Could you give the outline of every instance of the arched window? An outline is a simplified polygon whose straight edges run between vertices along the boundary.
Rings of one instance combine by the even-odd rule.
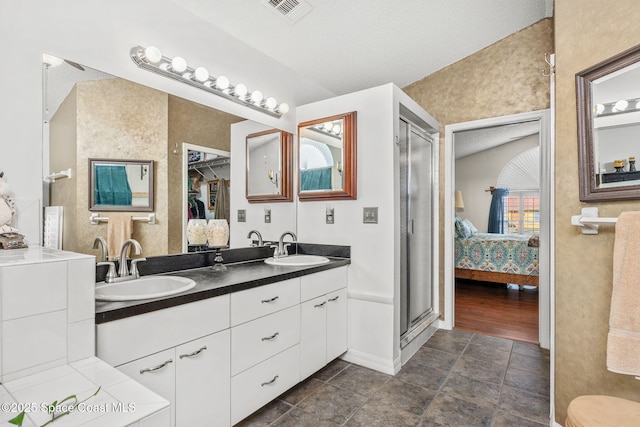
[[[508,224],[505,228],[509,234],[531,234],[538,233],[540,229],[540,219],[539,212],[540,208],[539,195],[540,169],[540,152],[539,147],[533,147],[516,156],[503,168],[498,177],[496,187],[510,189],[509,195],[504,197],[505,220]]]

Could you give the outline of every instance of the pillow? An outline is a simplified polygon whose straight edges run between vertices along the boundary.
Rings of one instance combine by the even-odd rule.
[[[468,218],[464,218],[463,222],[470,230],[472,235],[477,234],[478,232],[477,228],[474,226]]]
[[[471,229],[465,224],[464,220],[456,220],[455,223],[456,235],[461,238],[464,239],[468,239],[472,234]]]

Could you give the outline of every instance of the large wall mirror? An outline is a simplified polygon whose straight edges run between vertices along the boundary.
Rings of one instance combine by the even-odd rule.
[[[261,202],[284,202],[293,200],[292,176],[293,150],[293,134],[275,129],[262,132],[251,134],[246,137],[246,198],[250,203]]]
[[[640,199],[640,165],[636,166],[636,159],[640,160],[640,146],[637,142],[640,138],[640,45],[632,48],[576,74],[576,82],[578,125],[580,201],[601,201],[635,199]]]
[[[146,212],[152,212],[154,208],[154,161],[102,159],[89,159],[89,211]]]
[[[300,201],[311,200],[346,199],[357,199],[357,162],[356,111],[344,114],[338,115],[302,123],[298,125],[298,134],[299,142],[298,146],[299,156],[298,196]]]
[[[99,252],[91,247],[96,237],[107,237],[107,226],[105,221],[95,225],[90,222],[90,209],[95,212],[106,212],[99,217],[108,217],[115,208],[94,203],[87,207],[93,191],[89,192],[92,167],[87,159],[116,159],[124,165],[136,159],[132,174],[140,177],[140,158],[151,162],[142,167],[142,181],[156,190],[149,191],[148,206],[135,206],[132,198],[131,215],[137,218],[135,212],[154,211],[157,223],[153,225],[134,220],[133,237],[142,243],[144,256],[166,255],[185,252],[187,217],[196,198],[205,206],[198,217],[213,218],[211,182],[226,179],[230,196],[245,199],[245,184],[238,178],[236,183],[230,180],[230,169],[233,164],[230,156],[232,136],[243,143],[246,135],[232,135],[232,125],[247,122],[246,118],[234,115],[132,82],[71,61],[64,61],[57,65],[45,63],[43,70],[43,114],[43,150],[51,172],[73,169],[73,179],[58,179],[48,184],[45,206],[63,206],[65,214],[63,249],[95,255]],[[229,218],[231,235],[241,234],[234,247],[249,246],[244,229],[235,233],[233,215]],[[281,228],[295,230],[295,216]],[[190,151],[204,157],[187,160]],[[239,158],[237,163],[244,173],[244,162]],[[245,224],[257,228],[260,224]],[[132,193],[143,193],[132,188]]]

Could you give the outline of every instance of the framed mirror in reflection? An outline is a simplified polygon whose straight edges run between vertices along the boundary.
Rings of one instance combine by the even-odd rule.
[[[293,156],[292,151],[293,135],[289,133],[275,129],[252,134],[246,136],[246,197],[249,203],[262,202],[287,202],[293,200],[292,171]]]
[[[299,164],[298,196],[301,201],[310,200],[357,199],[357,175],[356,170],[357,164],[356,141],[356,111],[344,114],[338,115],[302,123],[298,125],[299,151]]]
[[[640,146],[638,142],[640,135],[640,45],[632,48],[576,74],[576,82],[578,125],[580,201],[600,201],[636,199],[640,198],[640,165],[636,166],[636,158],[640,159]]]
[[[154,162],[150,160],[89,159],[89,211],[102,211],[125,212],[129,211],[142,212],[150,212],[154,210]]]

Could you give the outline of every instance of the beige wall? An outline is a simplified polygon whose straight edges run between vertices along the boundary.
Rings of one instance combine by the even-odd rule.
[[[441,141],[444,141],[444,125],[539,110],[549,108],[549,79],[541,75],[546,66],[544,54],[553,52],[553,20],[544,19],[450,66],[402,89],[441,123]],[[443,283],[444,271],[440,270],[440,295],[444,295]],[[440,227],[440,248],[444,248],[443,241],[443,225]],[[444,162],[444,144],[441,144],[440,165]],[[441,190],[439,194],[443,195],[444,177],[440,176]],[[440,199],[440,217],[444,215],[443,203]],[[444,301],[440,300],[440,312],[443,313]],[[441,249],[440,259],[444,255]]]
[[[578,171],[575,93],[575,73],[640,43],[637,24],[640,20],[640,7],[637,0],[620,0],[613,3],[593,0],[555,0],[556,84],[556,334],[556,420],[562,423],[566,415],[566,407],[575,396],[589,394],[605,394],[640,401],[640,382],[631,377],[608,372],[606,368],[606,342],[610,304],[612,268],[612,255],[614,235],[612,228],[603,229],[598,236],[583,236],[576,227],[570,226],[570,216],[579,213],[582,207],[597,206],[602,216],[617,216],[623,211],[640,209],[640,202],[580,203],[578,196]]]

